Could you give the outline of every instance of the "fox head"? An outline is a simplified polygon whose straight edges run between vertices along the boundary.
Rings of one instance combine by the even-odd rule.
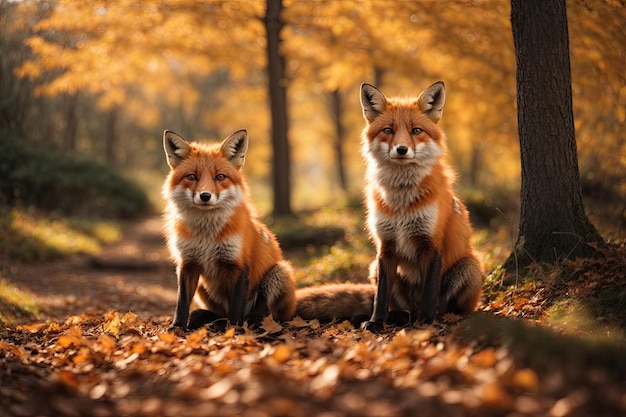
[[[416,165],[423,168],[430,168],[445,152],[445,139],[437,123],[442,116],[445,99],[445,90],[444,83],[440,81],[433,84],[425,90],[416,98],[388,98],[379,90],[370,84],[361,84],[361,103],[366,124],[363,134],[363,151],[366,158],[373,158],[379,165]]]
[[[221,144],[210,146],[188,141],[172,131],[166,130],[163,136],[163,144],[170,172],[164,186],[163,193],[167,200],[173,202],[181,209],[194,208],[205,210],[236,207],[242,200],[246,190],[241,170],[244,164],[248,143],[247,130],[238,130],[225,139]]]

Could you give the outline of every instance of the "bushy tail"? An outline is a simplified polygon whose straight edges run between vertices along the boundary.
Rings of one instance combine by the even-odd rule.
[[[376,287],[371,284],[340,283],[342,284],[330,284],[314,287],[303,288],[296,291],[297,306],[295,315],[307,320],[317,319],[321,322],[341,321],[346,320],[356,323],[368,320],[372,316],[373,304]]]

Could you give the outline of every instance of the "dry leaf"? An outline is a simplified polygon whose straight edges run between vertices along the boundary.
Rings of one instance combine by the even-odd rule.
[[[309,325],[306,321],[304,321],[299,315],[292,320],[287,322],[287,324],[291,325],[291,326],[299,328],[306,327]]]
[[[271,318],[271,316],[266,316],[263,320],[261,327],[264,330],[269,334],[277,333],[282,331],[283,327],[278,323]]]

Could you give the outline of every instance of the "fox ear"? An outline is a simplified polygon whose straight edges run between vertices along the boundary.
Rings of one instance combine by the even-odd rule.
[[[247,130],[243,129],[235,132],[225,139],[221,146],[221,150],[225,157],[237,168],[241,168],[245,162],[245,158],[248,147]]]
[[[188,157],[191,149],[190,145],[187,141],[177,134],[165,129],[163,137],[163,144],[167,159],[168,164],[172,170],[181,163],[185,159]]]
[[[438,81],[430,86],[419,95],[418,102],[420,110],[429,118],[436,123],[441,119],[445,100],[445,87],[443,81]]]
[[[361,86],[361,103],[364,117],[368,122],[372,122],[377,117],[385,110],[387,101],[383,93],[372,85],[363,83]]]

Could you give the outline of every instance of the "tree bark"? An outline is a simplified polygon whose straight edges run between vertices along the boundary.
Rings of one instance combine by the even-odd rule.
[[[118,144],[118,108],[113,108],[107,111],[106,124],[105,129],[106,133],[105,138],[105,156],[108,163],[115,166],[119,163]]]
[[[504,265],[507,270],[528,265],[534,262],[559,262],[565,258],[588,257],[595,251],[587,242],[602,242],[602,239],[585,214],[580,186],[573,116],[568,34],[565,0],[511,0],[511,18],[517,63],[517,81],[518,127],[521,155],[521,199],[519,237],[515,250]]]
[[[78,110],[79,92],[69,94],[65,96],[66,109],[65,115],[66,119],[66,122],[64,138],[63,149],[70,152],[76,152],[78,147],[77,145],[78,131]]]
[[[345,129],[340,116],[343,114],[343,102],[339,88],[335,90],[331,92],[332,107],[333,113],[332,115],[335,128],[335,138],[334,147],[335,157],[338,169],[337,173],[339,178],[340,185],[343,191],[346,192],[348,188],[347,180],[345,172],[343,148],[343,145],[345,137]]]
[[[267,38],[268,75],[269,81],[269,94],[271,113],[271,133],[273,156],[272,164],[273,196],[273,215],[286,215],[291,214],[290,158],[288,138],[288,124],[286,90],[287,82],[284,73],[284,59],[280,51],[280,32],[283,26],[281,19],[281,13],[283,8],[282,0],[267,0],[266,16],[264,20]]]

